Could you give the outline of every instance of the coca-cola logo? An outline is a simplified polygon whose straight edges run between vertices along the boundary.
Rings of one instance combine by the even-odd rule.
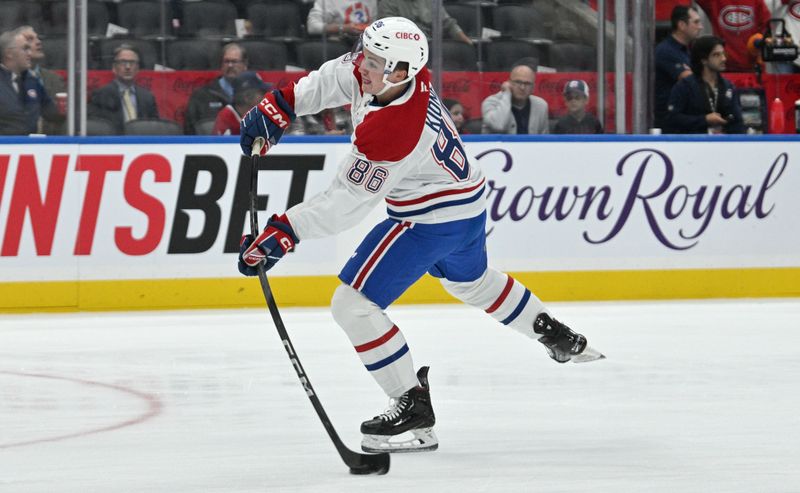
[[[784,92],[791,94],[800,94],[800,80],[795,79],[794,77],[791,77],[786,80],[784,87]]]
[[[195,88],[199,86],[204,85],[211,79],[202,78],[190,78],[178,77],[173,80],[173,92],[182,93],[187,94],[192,92]]]
[[[780,153],[765,170],[763,178],[752,183],[681,183],[676,178],[675,165],[666,153],[657,149],[645,148],[631,151],[620,158],[615,168],[619,180],[611,183],[586,185],[566,184],[557,186],[531,185],[525,182],[503,181],[502,175],[488,181],[489,216],[492,223],[486,233],[491,234],[497,224],[506,221],[518,222],[529,218],[540,221],[587,221],[594,230],[584,230],[581,236],[587,243],[595,245],[606,243],[617,237],[634,218],[644,218],[651,233],[658,242],[671,250],[688,250],[697,245],[711,223],[718,221],[743,220],[747,218],[763,219],[770,215],[776,206],[768,197],[770,191],[780,180],[789,163],[787,153]],[[476,155],[476,161],[485,158],[495,165],[500,161],[502,174],[510,172],[513,166],[513,155],[505,149],[491,149]]]
[[[537,86],[537,92],[542,93],[558,93],[561,87],[570,79],[566,78],[549,78],[547,79],[539,79]]]
[[[470,92],[471,81],[466,78],[460,78],[443,83],[443,93],[466,93]]]
[[[740,5],[732,5],[723,8],[720,12],[719,17],[720,26],[731,31],[744,31],[754,28],[754,12],[752,6]]]

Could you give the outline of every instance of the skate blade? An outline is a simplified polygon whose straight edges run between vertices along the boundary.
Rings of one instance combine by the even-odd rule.
[[[591,347],[587,346],[584,351],[577,355],[571,357],[571,361],[575,363],[581,363],[594,361],[603,359],[607,359],[603,354]]]
[[[438,440],[432,428],[423,428],[421,429],[411,430],[412,437],[403,439],[410,433],[406,433],[395,436],[385,435],[364,435],[361,446],[362,450],[369,453],[400,453],[429,452],[438,449]]]

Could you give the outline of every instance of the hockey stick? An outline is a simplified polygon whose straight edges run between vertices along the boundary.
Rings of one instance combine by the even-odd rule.
[[[257,267],[263,294],[276,328],[300,381],[316,412],[342,459],[349,468],[351,474],[386,474],[390,466],[390,458],[388,453],[372,454],[364,454],[351,451],[340,439],[311,384],[295,351],[283,322],[270,287],[265,271],[263,263],[259,263]],[[263,138],[257,138],[253,144],[251,157],[252,161],[249,200],[250,224],[251,234],[256,238],[259,234],[257,211],[258,156],[265,142]]]

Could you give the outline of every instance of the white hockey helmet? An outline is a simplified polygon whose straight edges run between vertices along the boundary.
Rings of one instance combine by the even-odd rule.
[[[374,54],[386,59],[383,81],[386,85],[386,88],[403,84],[409,81],[424,67],[428,60],[428,43],[425,35],[413,21],[402,17],[388,17],[374,21],[362,34],[362,46]],[[386,80],[400,62],[407,62],[409,66],[407,78],[402,81],[393,83]]]

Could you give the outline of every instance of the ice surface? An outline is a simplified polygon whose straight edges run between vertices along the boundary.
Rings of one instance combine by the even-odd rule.
[[[395,455],[388,476],[349,476],[322,428],[295,375],[266,310],[13,315],[0,316],[0,492],[382,492],[800,492],[800,357],[800,300],[549,304],[552,314],[586,336],[609,359],[593,363],[559,365],[548,358],[540,344],[502,326],[475,309],[456,305],[393,308],[388,312],[405,334],[417,365],[428,364],[440,447],[435,453]],[[387,401],[326,309],[282,310],[301,361],[339,433],[353,450],[360,444],[359,423],[384,409]]]

